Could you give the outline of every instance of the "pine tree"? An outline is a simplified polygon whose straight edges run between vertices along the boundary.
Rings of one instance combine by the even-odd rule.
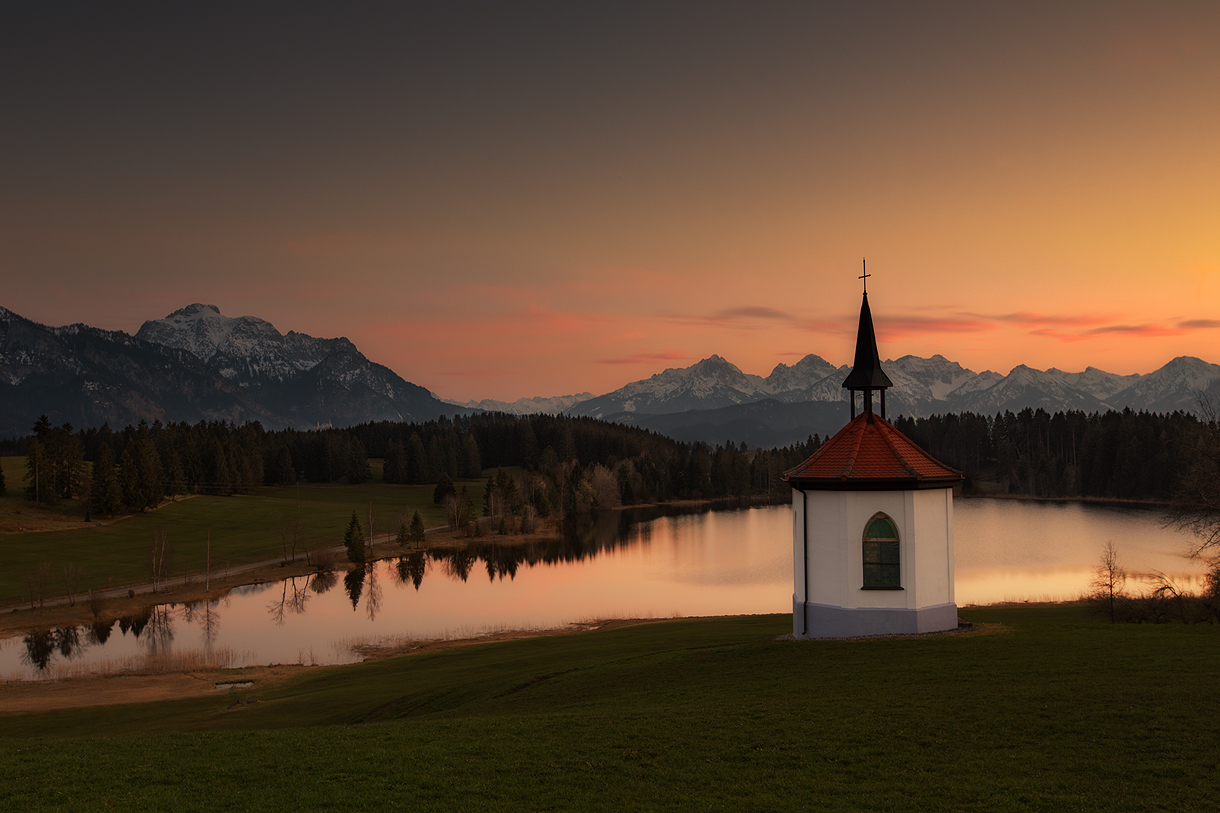
[[[26,491],[28,498],[38,504],[49,500],[54,493],[53,489],[49,487],[51,477],[42,441],[35,437],[29,443],[26,462],[27,470],[26,479],[28,483]]]
[[[406,547],[409,541],[409,530],[405,521],[400,523],[395,539],[396,543],[401,547]]]
[[[406,453],[401,440],[396,439],[390,444],[387,456],[383,468],[383,481],[387,483],[399,483],[407,481],[406,464]]]
[[[118,512],[122,503],[122,496],[115,470],[112,452],[108,444],[104,443],[99,446],[93,465],[90,489],[91,510],[99,516],[111,516]]]
[[[138,477],[133,453],[133,443],[128,443],[124,448],[119,461],[117,477],[121,500],[123,505],[131,511],[142,510],[143,505],[140,501]]]
[[[476,478],[481,476],[482,472],[481,458],[479,448],[476,440],[472,433],[466,433],[463,443],[463,457],[462,476],[469,478]]]
[[[138,496],[139,504],[136,509],[141,511],[157,507],[164,496],[161,461],[156,449],[151,440],[146,437],[136,440],[134,457],[136,466]]]
[[[408,539],[412,545],[422,545],[425,541],[425,530],[421,516],[418,510],[413,513]]]
[[[6,491],[6,487],[2,467],[0,467],[0,496],[4,495]]]
[[[364,532],[354,510],[344,534],[344,544],[350,561],[361,565],[366,561],[364,538]]]

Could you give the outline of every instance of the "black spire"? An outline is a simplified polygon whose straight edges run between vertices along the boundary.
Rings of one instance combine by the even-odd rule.
[[[882,369],[869,306],[866,293],[864,293],[860,316],[853,369],[844,381],[842,387],[849,389],[851,400],[851,416],[855,418],[855,392],[861,390],[865,393],[864,408],[867,413],[872,414],[872,390],[881,391],[881,416],[885,418],[884,397],[884,390],[893,384]]]

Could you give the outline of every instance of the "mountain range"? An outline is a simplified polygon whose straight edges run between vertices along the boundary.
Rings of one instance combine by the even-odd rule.
[[[595,397],[591,393],[501,401],[447,402],[367,358],[346,338],[323,339],[292,331],[282,335],[271,323],[253,316],[225,317],[215,306],[196,303],[144,324],[135,335],[76,324],[59,328],[38,324],[0,307],[0,437],[26,434],[40,414],[81,428],[108,423],[113,429],[140,421],[259,420],[268,428],[342,426],[376,420],[419,421],[475,411],[584,415],[642,426],[685,441],[744,442],[751,446],[789,445],[812,434],[831,435],[849,416],[842,381],[850,370],[810,353],[794,365],[778,364],[767,377],[748,374],[717,354],[684,368],[672,368]],[[1018,366],[1005,375],[990,371],[977,373],[939,355],[923,358],[908,355],[882,363],[894,385],[886,394],[887,414],[920,417],[936,413],[971,411],[986,414],[1025,409],[1101,411],[1112,409],[1198,412],[1200,395],[1220,401],[1220,365],[1182,356],[1149,374],[1119,375],[1092,368],[1076,373]]]
[[[815,433],[826,436],[841,427],[850,413],[842,384],[851,368],[834,366],[817,355],[808,355],[794,365],[779,364],[766,378],[746,373],[716,354],[687,368],[673,368],[570,407],[567,413],[633,424],[687,441],[724,442],[727,438],[753,446],[788,445]],[[973,412],[983,414],[1041,408],[1047,411],[1078,410],[1091,413],[1113,409],[1198,412],[1202,395],[1220,403],[1220,366],[1192,357],[1178,357],[1150,374],[1117,375],[1091,367],[1077,374],[1052,368],[1042,372],[1021,364],[1005,375],[990,371],[976,373],[937,354],[930,358],[906,356],[881,363],[894,385],[886,394],[886,414],[922,417],[937,413]]]
[[[321,425],[345,426],[372,420],[419,421],[470,411],[438,400],[426,389],[406,381],[391,370],[366,358],[346,338],[322,339],[295,332],[281,334],[269,322],[253,317],[227,318],[213,305],[193,304],[159,320],[145,322],[135,336],[79,324],[48,328],[0,307],[0,437],[26,434],[39,415],[47,414],[55,424],[69,422],[79,429],[108,423],[114,429],[141,421],[258,420],[269,428],[311,428]]]

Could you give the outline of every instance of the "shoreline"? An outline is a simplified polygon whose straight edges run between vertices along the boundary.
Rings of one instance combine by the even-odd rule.
[[[1030,495],[1008,494],[955,493],[955,499],[973,500],[978,499],[989,499],[1028,502],[1075,503],[1103,506],[1143,508],[1165,508],[1171,505],[1171,501],[1161,500],[1114,498],[1080,496],[1072,497],[1043,497]]]

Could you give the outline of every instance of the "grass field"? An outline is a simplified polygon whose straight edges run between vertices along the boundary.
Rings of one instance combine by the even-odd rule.
[[[578,635],[508,642],[310,672],[285,686],[198,700],[0,718],[0,809],[225,810],[229,809],[680,810],[1213,810],[1220,774],[1220,628],[1208,625],[1110,626],[1077,607],[970,609],[968,618],[1004,627],[991,634],[838,642],[777,642],[775,637],[791,629],[789,616],[681,620]]]
[[[46,594],[65,595],[62,568],[69,561],[85,570],[80,590],[148,582],[147,563],[153,532],[165,530],[173,548],[171,576],[204,572],[207,560],[207,539],[210,531],[212,567],[216,568],[270,559],[283,555],[283,534],[290,534],[294,522],[299,528],[298,553],[320,546],[342,544],[343,531],[355,510],[367,532],[367,515],[370,502],[376,510],[375,531],[380,535],[396,529],[398,515],[419,510],[428,527],[444,524],[443,507],[432,504],[432,486],[389,485],[380,482],[380,461],[375,461],[375,481],[360,485],[310,484],[280,488],[262,488],[250,495],[226,497],[198,496],[163,505],[159,509],[101,525],[86,525],[76,516],[69,529],[0,534],[0,607],[31,601],[29,580],[42,563],[47,563]],[[32,516],[37,511],[20,495],[24,459],[3,458],[9,495],[0,499],[0,510],[22,511],[22,516]],[[477,511],[481,510],[484,481],[458,481],[467,486]],[[81,513],[70,503],[55,510],[69,518]]]

